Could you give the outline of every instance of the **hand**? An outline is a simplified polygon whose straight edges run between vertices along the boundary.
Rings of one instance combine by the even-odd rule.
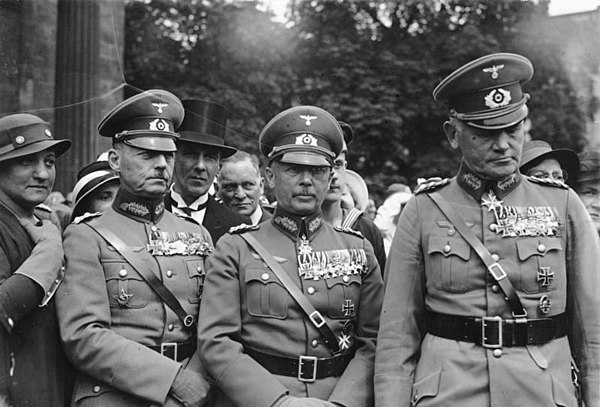
[[[57,227],[53,223],[48,220],[42,220],[40,224],[36,225],[25,219],[20,218],[19,220],[21,224],[26,231],[29,235],[34,243],[37,244],[44,240],[48,240],[62,242],[62,238],[60,233]]]
[[[202,375],[190,370],[181,368],[178,372],[172,385],[170,393],[174,399],[186,407],[201,407],[209,399],[210,393],[210,384]],[[169,398],[167,398],[167,402],[169,402]]]
[[[301,398],[287,395],[278,399],[271,407],[336,407],[336,405],[332,403],[325,400],[321,400],[316,398]]]

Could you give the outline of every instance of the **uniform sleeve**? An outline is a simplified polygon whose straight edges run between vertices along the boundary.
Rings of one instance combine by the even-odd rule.
[[[272,374],[243,352],[241,341],[242,324],[241,319],[240,288],[239,267],[241,255],[248,254],[245,243],[239,236],[225,235],[219,241],[216,249],[207,262],[207,274],[200,313],[198,330],[199,334],[199,355],[201,360],[212,375],[220,389],[238,406],[253,407],[267,407],[272,405],[277,399],[288,391]]]
[[[375,368],[375,407],[393,406],[398,407],[406,407],[410,405],[411,390],[416,363],[418,359],[422,337],[420,322],[424,320],[424,260],[422,251],[419,215],[415,196],[409,200],[401,215],[389,255],[385,272],[385,289],[377,345]]]
[[[373,382],[376,343],[383,292],[383,282],[378,263],[373,252],[373,247],[367,239],[363,239],[364,249],[367,256],[369,270],[362,282],[360,297],[360,305],[357,313],[356,342],[362,344],[357,350],[354,357],[350,362],[330,396],[329,401],[340,404],[346,407],[357,407],[372,406],[374,397]]]
[[[580,199],[573,191],[569,191],[567,237],[568,241],[567,256],[568,292],[567,306],[568,318],[571,322],[569,338],[573,356],[580,370],[580,380],[583,392],[583,398],[586,406],[600,406],[600,253],[600,244],[593,223]]]
[[[85,224],[70,225],[65,232],[64,248],[66,260],[66,270],[65,277],[56,294],[56,303],[62,340],[64,345],[65,352],[76,368],[93,377],[130,394],[149,400],[162,405],[181,365],[138,343],[121,336],[111,329],[111,316],[104,272],[101,261],[101,238]]]

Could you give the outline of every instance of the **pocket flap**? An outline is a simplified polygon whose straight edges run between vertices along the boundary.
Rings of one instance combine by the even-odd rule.
[[[247,268],[245,274],[245,282],[248,283],[253,281],[256,282],[260,282],[266,285],[266,284],[275,283],[279,285],[282,285],[275,275],[270,269],[266,268]]]
[[[466,261],[469,259],[470,253],[470,247],[466,241],[459,237],[437,236],[430,236],[429,241],[429,249],[428,254],[439,253],[446,257],[453,255],[457,256]]]
[[[435,397],[438,393],[441,374],[441,367],[440,369],[418,381],[413,384],[412,405],[415,406],[422,398],[427,397]]]
[[[549,252],[556,250],[562,250],[562,245],[558,239],[553,239],[546,238],[542,239],[523,239],[517,240],[517,249],[520,261],[525,261],[530,257],[535,255],[540,256],[545,256]]]
[[[558,380],[552,376],[552,385],[553,397],[555,402],[557,406],[569,407],[576,406],[577,404],[576,398],[574,394],[570,393],[566,387]]]
[[[351,284],[355,284],[362,285],[362,278],[360,274],[355,274],[333,278],[323,279],[329,289],[339,284],[342,284],[346,286],[350,286]]]
[[[186,261],[186,263],[188,271],[188,277],[192,278],[193,277],[197,277],[205,275],[204,266],[204,261],[200,259],[196,260],[190,260]]]

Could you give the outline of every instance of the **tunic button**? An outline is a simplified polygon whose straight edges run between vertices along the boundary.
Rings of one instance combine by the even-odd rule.
[[[499,358],[501,357],[503,352],[502,351],[501,349],[494,349],[493,354],[494,357]]]
[[[101,390],[100,386],[96,385],[93,388],[93,392],[96,393],[100,392],[100,388]]]
[[[499,256],[496,254],[492,254],[491,256],[494,261],[497,262],[499,260]]]
[[[346,275],[345,276],[344,275],[342,279],[344,282],[348,282],[350,281],[350,277]]]
[[[9,326],[12,328],[14,327],[14,323],[13,319],[9,317],[7,320]]]
[[[169,324],[168,326],[168,330],[171,331],[175,330],[174,329],[174,325],[173,324]]]
[[[128,273],[126,269],[121,269],[119,272],[119,276],[122,277],[126,277]]]
[[[447,244],[443,247],[443,251],[446,253],[450,252],[451,250],[451,246]]]
[[[311,346],[314,348],[318,347],[319,343],[318,344],[318,340],[314,339],[311,343]]]
[[[456,231],[453,229],[449,229],[447,233],[450,237],[451,236],[455,235]]]
[[[308,287],[307,291],[309,295],[310,294],[311,295],[315,293],[315,288],[313,287]]]
[[[492,224],[489,225],[489,229],[492,231],[495,231],[497,227],[497,225],[492,223]]]
[[[492,285],[491,290],[493,291],[491,292],[498,293],[500,290],[498,285]]]
[[[265,274],[264,272],[261,276],[261,278],[264,280],[268,280],[269,278],[269,274],[265,272]]]
[[[157,227],[156,226],[152,226],[151,229],[152,231],[156,232],[157,231]]]
[[[170,278],[174,275],[173,274],[172,270],[168,270],[166,273],[166,275],[169,279]]]
[[[547,247],[543,244],[540,244],[537,248],[538,251],[541,252],[545,252],[546,248]]]

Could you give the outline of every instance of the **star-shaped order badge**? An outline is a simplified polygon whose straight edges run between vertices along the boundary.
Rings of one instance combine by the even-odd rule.
[[[338,342],[340,349],[344,350],[350,348],[351,336],[346,334],[347,333],[341,333],[340,337],[339,335],[338,338]]]
[[[299,243],[298,252],[301,255],[308,255],[312,253],[312,248],[309,243],[308,239],[304,236],[302,236]]]
[[[490,191],[487,196],[488,197],[483,196],[482,199],[482,206],[483,206],[487,207],[489,212],[494,211],[495,213],[496,209],[502,207],[502,205],[503,201],[497,199],[497,198],[494,192]]]
[[[131,307],[130,300],[134,295],[135,294],[130,294],[125,291],[126,290],[122,288],[119,294],[120,295],[115,295],[114,298],[116,299],[120,306],[123,306],[129,308]]]

